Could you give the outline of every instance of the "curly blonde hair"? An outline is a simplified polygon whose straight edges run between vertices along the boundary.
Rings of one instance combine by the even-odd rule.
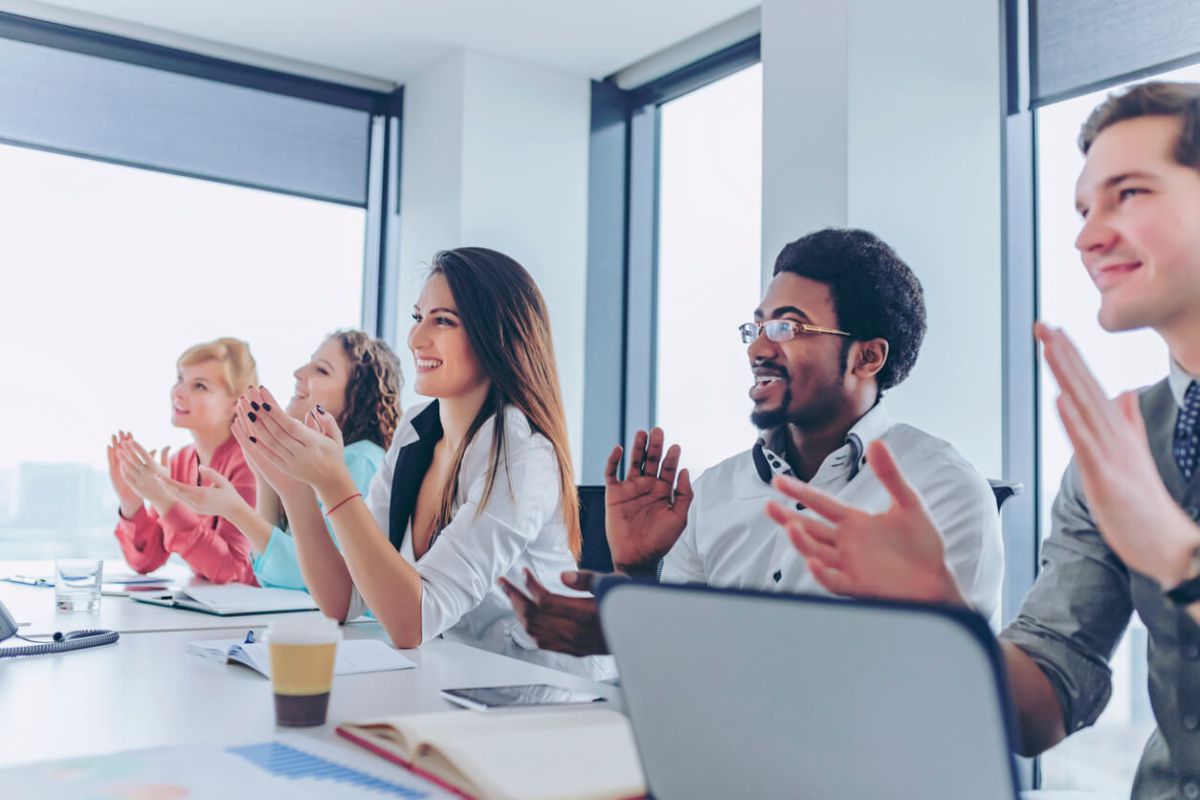
[[[360,330],[337,330],[327,338],[339,341],[350,364],[350,372],[347,380],[344,409],[338,421],[346,445],[363,439],[373,442],[386,450],[390,445],[401,414],[399,394],[404,382],[398,358],[384,340],[370,337]]]

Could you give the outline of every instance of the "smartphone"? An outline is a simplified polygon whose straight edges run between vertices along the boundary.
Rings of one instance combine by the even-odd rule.
[[[440,694],[449,701],[464,707],[476,710],[493,710],[503,708],[601,703],[606,699],[599,696],[575,692],[564,688],[546,684],[527,684],[521,685],[451,689],[441,690]]]

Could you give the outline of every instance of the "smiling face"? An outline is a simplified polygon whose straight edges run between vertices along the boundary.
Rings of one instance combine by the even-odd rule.
[[[345,409],[346,392],[351,366],[341,343],[335,337],[326,340],[305,365],[293,372],[296,381],[293,395],[287,406],[286,412],[295,419],[302,419],[307,412],[319,404],[336,419],[340,420]]]
[[[1076,184],[1076,205],[1085,222],[1075,242],[1084,264],[1101,294],[1100,325],[1111,332],[1149,326],[1164,333],[1189,316],[1197,316],[1200,299],[1200,171],[1177,163],[1171,155],[1182,126],[1178,118],[1167,116],[1144,116],[1118,122],[1104,129],[1091,144],[1084,168]]]
[[[222,364],[215,360],[210,359],[178,367],[177,380],[171,391],[172,413],[171,421],[174,426],[194,431],[206,431],[228,429],[232,422],[236,397],[228,388]]]
[[[420,395],[442,398],[463,397],[477,392],[489,383],[472,349],[447,281],[444,275],[435,273],[425,284],[413,313],[414,324],[409,333],[407,343],[414,357],[416,374],[414,389]]]
[[[842,351],[845,341],[844,337],[821,334],[799,334],[789,341],[772,342],[763,333],[747,349],[754,380],[749,394],[754,403],[751,421],[759,429],[767,429],[787,422],[802,428],[821,427],[836,419],[848,403],[845,392]],[[825,284],[787,272],[781,272],[772,279],[755,315],[755,320],[782,319],[830,328],[839,328],[829,287]]]

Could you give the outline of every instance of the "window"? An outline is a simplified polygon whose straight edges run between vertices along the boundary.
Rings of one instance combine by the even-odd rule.
[[[1043,107],[1037,113],[1037,181],[1039,220],[1039,317],[1051,323],[1065,327],[1110,395],[1159,381],[1169,367],[1166,345],[1151,331],[1111,334],[1103,331],[1096,320],[1100,298],[1082,266],[1073,242],[1081,226],[1074,208],[1074,184],[1084,161],[1075,143],[1081,123],[1108,92],[1099,92]],[[1074,735],[1042,757],[1043,787],[1127,793],[1143,748],[1154,724],[1147,688],[1146,630],[1135,616],[1113,659],[1113,696],[1096,726]],[[1055,412],[1056,386],[1045,364],[1041,365],[1040,450],[1041,465],[1042,533],[1048,536],[1051,505],[1073,451]],[[1174,80],[1200,80],[1200,67],[1190,67],[1161,77]]]
[[[0,338],[3,342],[5,444],[0,450],[0,558],[121,557],[113,533],[117,504],[107,476],[105,446],[112,431],[128,428],[148,447],[187,445],[187,433],[169,426],[168,393],[174,381],[176,357],[190,344],[233,335],[249,342],[263,382],[279,396],[291,396],[292,373],[332,329],[361,325],[365,211],[358,208],[0,144],[0,264]]]
[[[659,214],[657,272],[655,417],[666,425],[667,439],[682,446],[684,464],[693,477],[725,458],[751,446],[754,435],[747,392],[751,383],[745,348],[738,337],[737,326],[751,319],[761,295],[761,210],[762,68],[756,64],[664,104],[660,107]]]

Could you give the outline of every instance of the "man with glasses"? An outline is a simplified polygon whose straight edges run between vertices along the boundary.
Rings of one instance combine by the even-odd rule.
[[[752,374],[753,422],[762,434],[753,447],[708,469],[692,486],[677,445],[666,449],[662,429],[636,434],[625,479],[616,476],[623,449],[614,448],[606,468],[606,528],[615,566],[627,574],[653,574],[662,561],[661,581],[786,592],[825,592],[779,526],[762,514],[775,475],[796,476],[858,508],[877,512],[890,504],[890,496],[871,469],[864,469],[866,446],[881,439],[897,454],[943,534],[946,562],[979,613],[994,618],[999,608],[1003,558],[996,504],[986,481],[949,444],[906,424],[892,423],[882,396],[905,379],[915,362],[925,331],[924,295],[916,276],[888,245],[867,231],[826,229],[806,236],[784,247],[754,320],[740,327]],[[540,647],[576,654],[602,652],[605,647],[595,617],[594,599],[552,596],[530,578],[530,598],[508,585],[508,594]],[[591,575],[570,575],[568,586],[589,589]]]
[[[1024,755],[1037,755],[1097,721],[1112,696],[1111,657],[1136,611],[1150,636],[1143,663],[1157,726],[1145,745],[1131,792],[1135,800],[1200,800],[1200,288],[1200,83],[1143,83],[1105,99],[1085,121],[1077,142],[1087,159],[1074,188],[1081,226],[1075,246],[1101,297],[1098,321],[1109,332],[1151,328],[1167,343],[1171,358],[1167,376],[1156,384],[1110,401],[1065,333],[1040,323],[1035,333],[1060,390],[1056,408],[1075,450],[1053,505],[1050,534],[1041,547],[1041,570],[1018,615],[998,637]],[[939,553],[939,524],[914,500],[908,463],[897,469],[885,446],[875,445],[870,464],[895,498],[879,513],[851,509],[811,486],[781,479],[779,488],[820,514],[798,517],[776,503],[769,513],[785,524],[821,583],[842,594],[963,604],[960,576],[948,574]]]

